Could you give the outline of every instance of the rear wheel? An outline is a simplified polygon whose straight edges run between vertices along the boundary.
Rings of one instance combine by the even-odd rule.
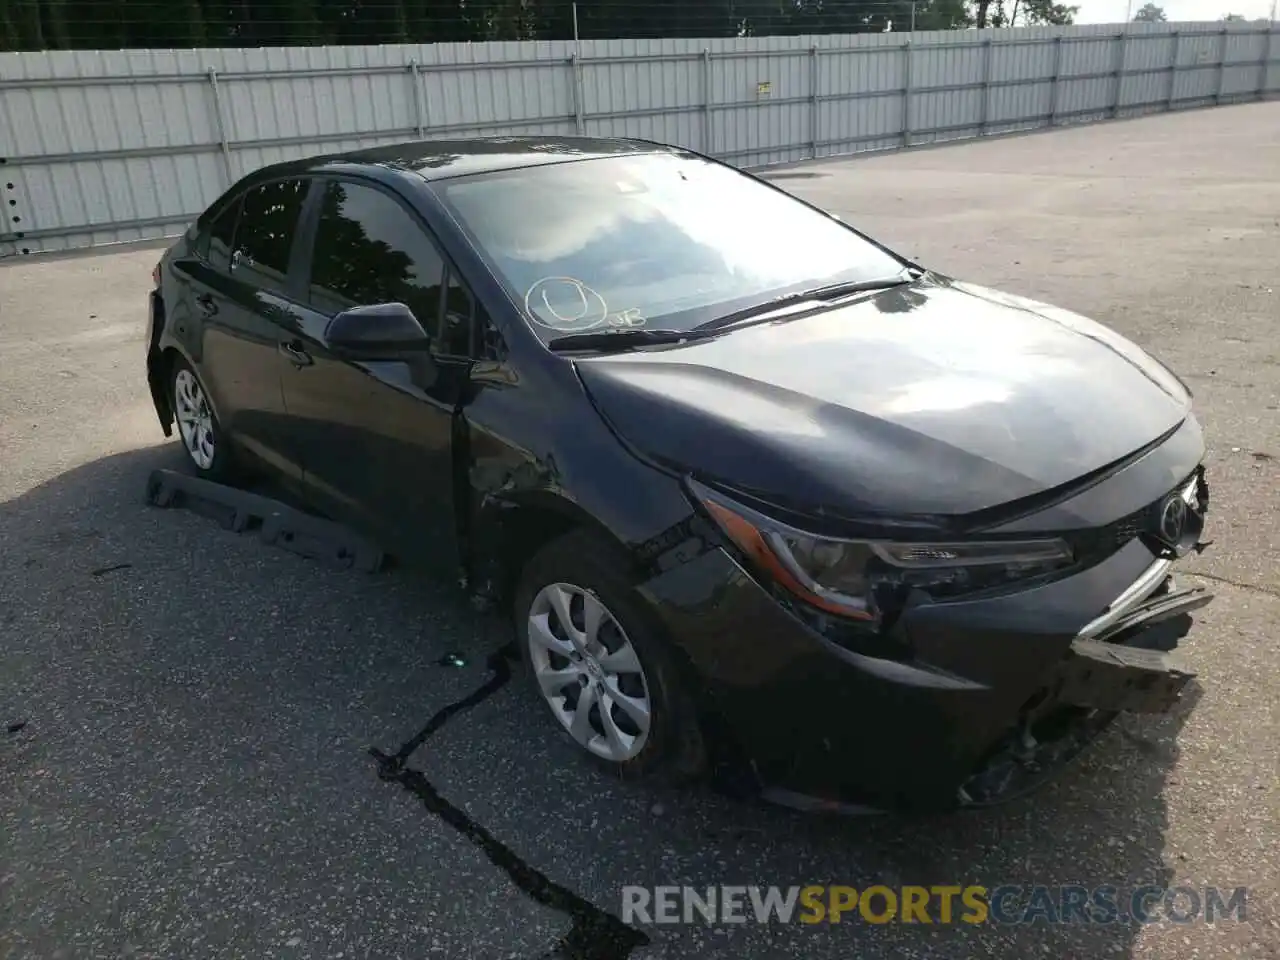
[[[189,364],[182,358],[176,356],[171,366],[170,395],[180,440],[189,460],[201,478],[221,482],[231,479],[233,472],[231,451],[203,386]]]
[[[573,532],[545,547],[527,564],[516,592],[515,611],[521,650],[535,689],[560,728],[597,764],[627,778],[687,779],[701,772],[705,762],[703,744],[694,709],[682,686],[671,655],[631,588],[625,563],[608,543],[586,532]]]

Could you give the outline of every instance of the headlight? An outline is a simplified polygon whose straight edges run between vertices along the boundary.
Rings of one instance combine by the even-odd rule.
[[[891,596],[919,588],[935,598],[962,595],[1045,574],[1070,565],[1074,560],[1070,547],[1059,539],[922,543],[879,540],[839,540],[812,535],[772,520],[691,480],[691,489],[730,540],[758,567],[796,596],[822,611],[859,620],[877,620]]]

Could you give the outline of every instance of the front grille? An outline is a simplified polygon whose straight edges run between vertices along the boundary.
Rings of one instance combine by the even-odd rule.
[[[1184,490],[1196,475],[1190,474],[1170,490],[1138,510],[1102,527],[1073,532],[1066,537],[1078,560],[1085,565],[1091,565],[1101,561],[1114,554],[1140,536],[1157,528],[1160,509],[1171,492]]]

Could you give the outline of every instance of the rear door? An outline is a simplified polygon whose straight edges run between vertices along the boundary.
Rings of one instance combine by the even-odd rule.
[[[243,400],[235,390],[236,374],[211,364],[205,352],[206,336],[212,332],[216,343],[218,327],[227,323],[235,298],[230,272],[231,255],[234,247],[234,236],[242,206],[243,196],[236,196],[198,233],[187,255],[173,262],[174,274],[179,280],[179,296],[170,311],[170,325],[172,334],[187,347],[220,421],[226,429]]]
[[[295,238],[310,182],[299,177],[267,182],[249,189],[214,220],[207,236],[198,238],[194,257],[186,269],[190,289],[189,308],[198,325],[199,372],[212,396],[221,423],[233,442],[294,481],[301,478],[301,467],[289,457],[283,431],[286,425],[281,383],[282,347],[298,324]]]
[[[439,339],[444,318],[445,261],[423,223],[394,194],[369,181],[324,179],[315,217],[313,249],[308,263],[307,311],[289,348],[294,353],[283,374],[285,402],[290,420],[289,436],[304,467],[304,484],[331,512],[370,531],[394,551],[446,571],[456,570],[458,555],[454,512],[452,429],[456,402],[471,360],[452,354],[460,341],[456,316],[449,337]],[[354,362],[337,357],[325,344],[324,330],[332,316],[350,307],[398,301],[409,306],[433,341],[430,364],[413,359]]]

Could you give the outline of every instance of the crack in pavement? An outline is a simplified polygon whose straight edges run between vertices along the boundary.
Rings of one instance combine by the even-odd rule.
[[[520,859],[518,855],[460,809],[447,801],[423,773],[406,766],[410,756],[455,715],[480,704],[509,682],[512,676],[511,661],[519,658],[514,642],[509,642],[488,656],[487,664],[492,676],[468,695],[442,708],[392,755],[371,746],[369,752],[377,761],[377,775],[385,781],[396,782],[421,800],[426,809],[453,827],[480,849],[491,862],[505,872],[513,884],[533,901],[566,915],[573,921],[570,929],[549,952],[541,953],[535,960],[627,960],[636,949],[650,944],[650,937],[552,880]],[[243,493],[221,485],[208,485],[176,505],[190,508],[207,500],[217,506],[238,508]],[[147,500],[161,506],[153,496],[165,478],[154,470],[147,484]],[[92,571],[96,577],[132,566],[124,562]],[[460,658],[444,658],[449,665],[460,665]],[[25,724],[9,726],[9,733],[17,733]]]
[[[1280,599],[1280,589],[1240,581],[1224,576],[1208,573],[1188,571],[1181,575],[1189,577],[1196,577],[1232,586],[1241,589],[1260,593]]]
[[[512,678],[511,660],[517,658],[514,643],[508,643],[487,658],[491,677],[471,693],[439,710],[415,736],[406,741],[393,755],[373,747],[369,752],[377,761],[379,778],[396,783],[420,799],[426,809],[454,828],[479,848],[494,865],[503,870],[518,889],[537,903],[569,916],[572,927],[549,952],[541,953],[536,960],[625,960],[638,948],[650,944],[650,937],[554,881],[528,864],[479,823],[445,799],[423,773],[406,766],[409,757],[455,714],[471,708],[493,695]]]

